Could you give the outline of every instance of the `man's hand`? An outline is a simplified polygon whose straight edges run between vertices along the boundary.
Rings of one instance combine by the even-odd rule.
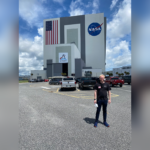
[[[108,101],[109,105],[111,102],[110,98]]]
[[[97,102],[97,100],[94,100],[94,104],[98,103]]]

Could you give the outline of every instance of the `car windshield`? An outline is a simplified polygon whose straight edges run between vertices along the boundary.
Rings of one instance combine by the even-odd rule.
[[[95,77],[91,78],[93,80],[97,80],[99,78],[93,78]]]
[[[131,76],[126,76],[125,79],[131,79]]]
[[[53,81],[61,81],[63,79],[61,78],[53,78]]]
[[[111,78],[111,80],[118,80],[118,78]]]
[[[73,78],[65,78],[62,80],[73,80]]]
[[[91,80],[91,78],[81,78],[82,81],[89,80]]]

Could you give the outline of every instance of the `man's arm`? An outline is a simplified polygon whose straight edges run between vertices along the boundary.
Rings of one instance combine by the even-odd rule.
[[[108,94],[109,98],[108,102],[110,105],[111,101],[111,91],[109,89]]]
[[[97,90],[95,90],[94,93],[94,100],[95,98],[94,103],[94,104],[97,103]]]

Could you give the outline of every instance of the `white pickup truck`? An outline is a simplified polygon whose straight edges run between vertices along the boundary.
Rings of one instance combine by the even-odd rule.
[[[65,89],[66,88],[74,88],[72,89],[76,90],[76,81],[74,77],[66,77],[68,78],[63,78],[61,84],[61,90]]]

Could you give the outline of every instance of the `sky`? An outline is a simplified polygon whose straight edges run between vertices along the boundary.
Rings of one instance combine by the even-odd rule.
[[[116,68],[124,66],[131,65],[131,0],[19,0],[19,75],[30,75],[31,70],[43,70],[43,20],[45,19],[65,17],[81,15],[101,13],[104,13],[104,15],[107,19],[106,55],[106,71],[110,71],[114,68]]]

